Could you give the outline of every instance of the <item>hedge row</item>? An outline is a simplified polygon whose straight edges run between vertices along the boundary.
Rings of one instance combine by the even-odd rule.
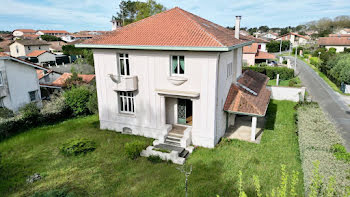
[[[337,159],[334,152],[334,145],[343,144],[343,141],[336,128],[315,102],[310,104],[301,104],[297,109],[297,120],[299,140],[300,155],[304,174],[304,185],[306,194],[308,194],[313,183],[313,176],[314,162],[319,160],[319,171],[322,176],[322,181],[326,186],[332,177],[334,178],[336,183],[334,184],[336,196],[346,196],[347,188],[350,184],[349,174],[350,170],[350,165],[345,161],[341,159]],[[326,188],[320,188],[323,193]]]
[[[283,67],[268,67],[270,66],[263,67],[251,66],[249,67],[243,67],[243,71],[248,70],[248,69],[251,70],[267,75],[270,79],[275,79],[277,78],[277,74],[279,74],[281,80],[288,80],[294,78],[294,70],[289,68]]]

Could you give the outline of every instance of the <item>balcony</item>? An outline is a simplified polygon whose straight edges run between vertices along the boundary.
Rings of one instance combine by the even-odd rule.
[[[122,76],[112,75],[110,74],[109,76],[115,84],[113,87],[113,90],[118,91],[134,91],[138,89],[138,80],[137,76]]]

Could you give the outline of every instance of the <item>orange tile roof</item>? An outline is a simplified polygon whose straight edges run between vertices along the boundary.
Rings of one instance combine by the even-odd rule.
[[[350,37],[350,34],[329,34],[329,37]]]
[[[233,31],[202,18],[179,8],[177,7],[171,9],[125,26],[111,32],[83,42],[82,44],[107,45],[120,45],[143,46],[158,46],[181,47],[228,47],[249,42],[249,40],[244,40],[243,35],[241,39],[236,39]]]
[[[294,35],[298,37],[301,37],[308,40],[310,39],[310,37],[301,35],[293,32],[289,32],[289,33],[283,35],[275,39],[276,40],[282,38],[283,41],[283,38],[290,35]]]
[[[261,51],[258,51],[258,52],[255,57],[255,59],[274,59],[276,58],[275,55],[265,52]]]
[[[266,88],[266,85],[269,79],[269,78],[262,74],[250,70],[246,70],[241,76],[240,79],[243,84],[237,85],[239,84],[232,84],[231,86],[224,105],[224,110],[233,113],[244,114],[248,114],[254,116],[265,116],[266,112],[270,99],[271,91]],[[252,93],[256,93],[256,95]]]
[[[36,70],[37,75],[38,79],[40,79],[44,77],[44,75],[45,75],[43,70]]]
[[[11,55],[6,54],[8,53],[0,52],[0,57],[9,56]]]
[[[253,54],[257,53],[258,49],[258,44],[256,43],[252,43],[252,45],[246,46],[243,47],[243,53],[253,53]]]
[[[64,30],[37,30],[42,32],[45,33],[65,33],[67,34],[70,33]]]
[[[350,37],[320,37],[318,41],[318,44],[322,46],[350,46]]]
[[[37,57],[46,52],[48,51],[42,50],[36,50],[26,55],[28,57]]]
[[[65,85],[66,80],[72,76],[72,73],[63,73],[62,75],[53,82],[52,83],[51,85],[62,87],[66,86]],[[90,75],[78,74],[78,77],[81,77],[83,81],[84,82],[86,83],[90,83],[95,77],[95,75]]]
[[[24,33],[35,33],[36,31],[32,29],[17,29],[13,31],[20,31]]]

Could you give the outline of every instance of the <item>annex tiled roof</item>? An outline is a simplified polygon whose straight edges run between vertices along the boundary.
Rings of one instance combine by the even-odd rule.
[[[350,37],[350,34],[329,34],[329,37]]]
[[[255,116],[265,116],[266,112],[270,99],[271,91],[266,88],[266,85],[269,79],[269,78],[262,74],[253,71],[247,70],[242,75],[239,80],[237,84],[232,84],[231,86],[224,105],[224,110],[233,113],[245,114]]]
[[[320,37],[318,41],[318,44],[322,46],[350,46],[350,37]]]
[[[13,31],[20,31],[24,33],[35,33],[36,31],[32,29],[17,29]]]
[[[72,76],[72,73],[63,73],[61,76],[54,81],[53,81],[51,85],[62,87],[66,86],[65,85],[66,80]],[[78,77],[81,77],[83,81],[83,82],[88,83],[90,83],[95,77],[95,75],[90,75],[78,74]]]
[[[40,40],[30,39],[26,39],[22,40],[16,40],[12,43],[17,42],[25,46],[30,45],[30,46],[43,45],[51,45],[48,42]]]
[[[64,30],[37,30],[44,33],[63,33],[68,34],[70,33]]]
[[[29,57],[37,57],[46,52],[45,50],[37,50],[33,51],[25,56]]]
[[[242,36],[242,39],[236,39],[233,31],[202,18],[179,8],[177,7],[171,9],[136,22],[115,30],[111,32],[83,42],[82,44],[105,45],[115,45],[138,46],[150,46],[185,47],[229,47],[249,42],[249,40]]]
[[[260,51],[258,51],[257,55],[256,53],[255,59],[274,59],[277,57],[274,55],[266,52]]]
[[[257,53],[258,49],[258,44],[256,43],[252,43],[252,45],[246,46],[243,47],[243,53],[247,53],[245,54],[249,53],[253,53],[253,54]]]
[[[11,55],[6,54],[8,53],[0,52],[0,57],[9,56]]]

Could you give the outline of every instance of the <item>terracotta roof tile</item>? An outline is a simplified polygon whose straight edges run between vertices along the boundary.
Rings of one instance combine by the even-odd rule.
[[[350,37],[320,37],[318,41],[318,44],[322,46],[350,46]]]
[[[37,30],[44,33],[63,33],[68,34],[70,33],[64,30]]]
[[[277,57],[274,55],[266,52],[260,51],[258,51],[257,55],[256,53],[255,59],[274,59]]]
[[[22,40],[16,40],[11,43],[17,42],[25,46],[30,45],[30,46],[43,45],[51,45],[48,42],[40,40],[32,39],[26,39]]]
[[[29,57],[37,57],[46,52],[45,50],[37,50],[33,51],[25,56]]]
[[[252,53],[254,54],[258,52],[258,44],[256,43],[252,43],[252,45],[246,46],[243,47],[243,53]]]
[[[265,76],[259,73],[252,71],[247,73],[247,70],[240,78],[240,82],[251,88],[248,89],[254,89],[257,94],[255,96],[252,92],[247,90],[247,88],[243,88],[242,85],[232,84],[231,86],[225,102],[224,109],[226,111],[234,113],[241,113],[259,116],[264,116],[266,112],[270,99],[271,93],[266,87],[266,85],[269,79]]]
[[[11,55],[6,54],[8,53],[0,52],[0,57],[9,56]]]
[[[62,87],[66,86],[65,85],[66,80],[72,76],[72,73],[63,73],[62,75],[53,82],[52,83],[51,85]],[[78,77],[81,77],[84,82],[86,83],[90,83],[95,77],[95,75],[88,75],[78,74]]]
[[[24,33],[35,33],[36,31],[32,29],[17,29],[13,31],[20,31]]]
[[[350,34],[329,34],[329,37],[350,37]]]
[[[181,9],[177,7],[133,23],[111,32],[83,42],[83,44],[108,45],[122,45],[145,46],[171,46],[178,47],[176,46],[187,47],[228,47],[248,42],[248,40],[240,39],[236,39],[234,36],[234,31],[228,29]]]

